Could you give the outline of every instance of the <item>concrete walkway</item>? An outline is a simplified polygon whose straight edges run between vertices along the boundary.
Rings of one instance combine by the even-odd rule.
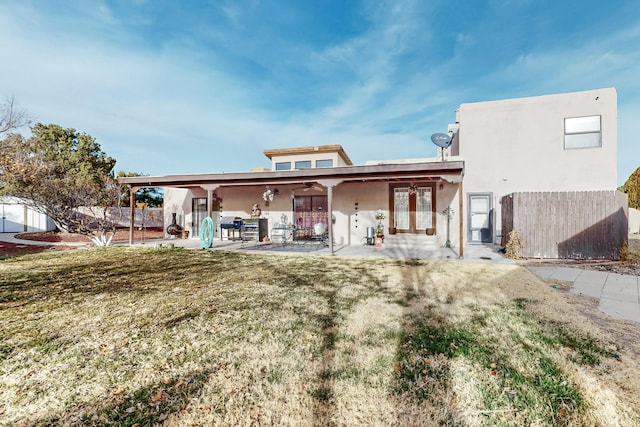
[[[599,309],[605,313],[613,317],[640,323],[640,276],[616,274],[604,271],[586,270],[576,268],[549,266],[529,266],[528,269],[542,279],[572,282],[571,293],[578,294],[599,299]]]

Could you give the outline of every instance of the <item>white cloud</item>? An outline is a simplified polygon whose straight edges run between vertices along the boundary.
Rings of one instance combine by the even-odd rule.
[[[473,81],[461,73],[455,80],[449,76],[460,70],[473,70],[476,65],[464,53],[480,48],[472,28],[450,31],[451,50],[435,61],[430,56],[442,48],[428,23],[435,18],[423,1],[365,3],[366,24],[359,33],[322,51],[303,50],[304,46],[274,37],[274,48],[255,57],[256,64],[275,74],[284,67],[280,61],[299,62],[292,73],[276,83],[289,90],[321,95],[322,100],[306,102],[305,106],[271,110],[271,95],[285,89],[270,82],[240,75],[213,51],[202,49],[206,41],[227,42],[236,47],[239,60],[250,60],[260,45],[240,35],[248,11],[229,1],[221,6],[226,21],[240,33],[230,36],[226,28],[209,28],[197,38],[189,32],[154,44],[153,50],[146,48],[141,35],[128,33],[105,3],[76,3],[73,17],[43,16],[38,10],[18,3],[0,6],[0,36],[6,61],[0,69],[2,87],[39,121],[56,123],[94,135],[107,153],[119,159],[118,168],[154,174],[245,170],[269,163],[262,153],[262,149],[298,145],[343,144],[355,162],[361,163],[368,159],[429,156],[435,153],[429,142],[429,134],[442,131],[454,117],[453,110],[462,102],[614,86],[618,87],[620,107],[620,153],[626,160],[640,157],[631,139],[640,132],[635,123],[640,71],[640,25],[586,41],[581,48],[559,46],[535,48],[513,59],[509,67],[497,69],[486,63],[487,73]],[[428,59],[413,65],[405,59],[419,57]],[[278,55],[290,49],[295,52],[281,61]],[[83,20],[77,17],[87,18],[76,33],[73,23]],[[141,16],[127,17],[127,21],[140,23]],[[293,74],[305,74],[298,81]]]

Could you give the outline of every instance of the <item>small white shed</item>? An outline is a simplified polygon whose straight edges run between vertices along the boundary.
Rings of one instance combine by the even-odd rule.
[[[50,231],[56,228],[55,224],[48,216],[33,209],[27,206],[22,199],[10,197],[0,197],[0,233],[18,233],[27,232]]]

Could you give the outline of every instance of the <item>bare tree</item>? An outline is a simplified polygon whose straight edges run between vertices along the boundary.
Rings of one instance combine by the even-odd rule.
[[[17,108],[15,101],[13,97],[8,97],[0,107],[0,137],[13,130],[29,124],[29,120],[25,110]]]

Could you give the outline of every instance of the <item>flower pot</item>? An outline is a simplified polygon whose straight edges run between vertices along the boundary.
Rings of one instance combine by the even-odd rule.
[[[434,235],[435,231],[433,228],[427,228],[426,230],[426,234],[429,235],[429,236]]]
[[[397,230],[396,229],[395,227],[389,227],[389,234],[391,235],[395,235]]]

